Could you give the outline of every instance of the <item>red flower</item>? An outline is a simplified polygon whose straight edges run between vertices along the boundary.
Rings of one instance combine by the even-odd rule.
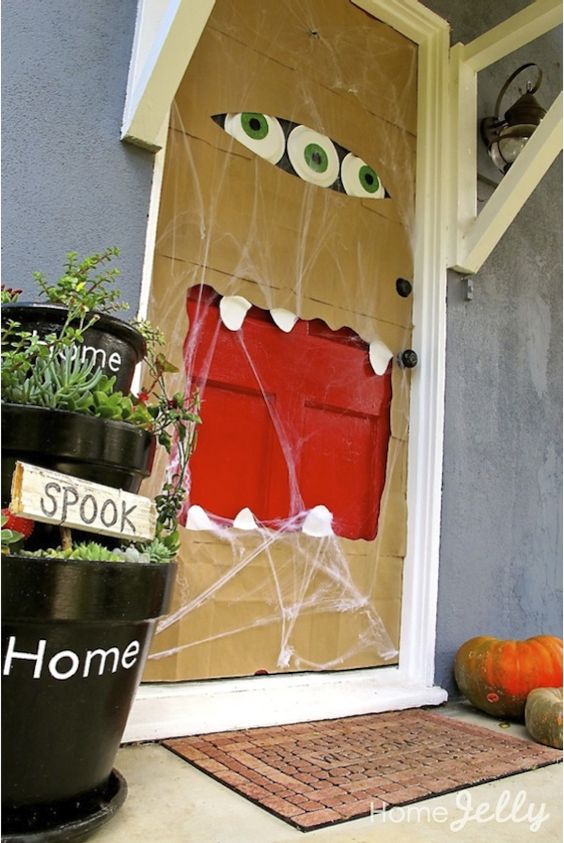
[[[12,514],[9,508],[2,508],[2,515],[8,519],[4,527],[6,529],[12,530],[22,534],[26,540],[32,534],[34,527],[34,521]]]
[[[138,396],[138,400],[139,402],[144,404],[149,400],[150,396],[149,392],[145,390],[141,390]]]

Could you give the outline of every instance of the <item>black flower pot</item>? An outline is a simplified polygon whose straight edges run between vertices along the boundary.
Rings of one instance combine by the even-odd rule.
[[[126,795],[118,775],[111,769],[142,672],[156,621],[168,608],[177,565],[71,561],[9,556],[2,558],[2,764],[3,840],[59,840],[79,839],[110,816]]]
[[[155,438],[151,434],[128,423],[109,420],[83,414],[23,405],[2,403],[2,506],[9,505],[12,474],[17,460],[80,478],[136,493],[143,479],[150,475],[155,449]]]
[[[141,334],[127,322],[108,314],[100,314],[94,325],[85,332],[83,344],[77,344],[75,352],[86,360],[91,360],[109,376],[116,376],[115,389],[127,393],[130,389],[135,367],[144,357],[146,352],[146,343]],[[2,321],[12,320],[20,323],[21,329],[32,332],[35,330],[40,337],[59,332],[65,322],[68,311],[61,305],[21,302],[2,304]]]

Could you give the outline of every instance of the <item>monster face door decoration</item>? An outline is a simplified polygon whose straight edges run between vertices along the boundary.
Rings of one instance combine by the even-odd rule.
[[[177,679],[305,669],[362,667],[389,662],[398,647],[402,570],[406,531],[406,479],[409,379],[391,360],[410,344],[411,298],[398,294],[397,279],[412,277],[411,226],[415,140],[415,45],[344,0],[282,0],[274,10],[268,0],[218,0],[178,92],[171,119],[157,239],[151,319],[177,337],[177,346],[168,350],[202,392],[202,428],[192,467],[191,508],[182,538],[187,560],[184,575],[194,599],[182,605],[156,644],[168,656],[154,661],[149,678]],[[316,14],[325,26],[312,27]]]
[[[376,535],[381,496],[384,486],[388,443],[391,381],[388,363],[392,354],[379,346],[378,364],[364,342],[350,330],[330,331],[320,322],[291,324],[292,337],[281,341],[279,318],[275,312],[270,320],[231,297],[218,301],[209,288],[191,288],[188,308],[190,323],[203,325],[190,365],[191,376],[207,388],[206,424],[192,468],[193,502],[198,518],[189,517],[188,528],[200,526],[201,509],[239,524],[241,512],[249,512],[262,525],[275,527],[286,522],[286,530],[308,527],[307,512],[322,507],[327,516],[327,529],[347,538],[373,540]],[[282,118],[253,112],[214,115],[212,119],[237,141],[278,168],[318,187],[328,188],[356,198],[385,200],[388,195],[376,171],[355,155],[319,132]],[[255,413],[250,409],[257,400],[269,412]],[[293,471],[288,469],[283,449],[292,454]],[[276,409],[262,398],[261,392],[275,398]],[[244,340],[229,333],[242,329],[245,320]],[[216,346],[210,362],[208,350],[212,343]],[[232,318],[226,317],[226,308],[234,308]],[[330,384],[325,380],[325,372],[332,371]],[[228,436],[224,420],[230,419]],[[239,417],[245,418],[241,428],[237,422]],[[247,406],[241,417],[241,403]]]

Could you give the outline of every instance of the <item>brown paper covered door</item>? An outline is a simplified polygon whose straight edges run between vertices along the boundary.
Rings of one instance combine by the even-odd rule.
[[[396,364],[396,355],[411,344],[411,299],[397,279],[411,279],[416,105],[416,45],[345,0],[218,0],[172,105],[149,315],[169,336],[168,352],[189,380],[203,388],[202,446],[194,460],[188,520],[184,529],[175,607],[156,638],[145,679],[170,680],[372,666],[397,662],[406,525],[406,479],[410,374]]]

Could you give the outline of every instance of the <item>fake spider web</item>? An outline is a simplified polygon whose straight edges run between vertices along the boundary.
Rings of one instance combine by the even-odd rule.
[[[238,512],[226,514],[199,507],[197,484],[188,491],[174,611],[159,623],[148,678],[184,679],[266,672],[339,669],[397,662],[402,571],[406,526],[405,488],[410,375],[395,359],[411,343],[411,299],[398,294],[397,278],[412,278],[416,49],[403,38],[343,0],[286,0],[272,16],[270,3],[219,0],[173,103],[158,227],[150,317],[172,340],[167,353],[180,363],[188,384],[198,382],[205,414],[207,382],[221,332],[230,331],[251,369],[287,469],[290,507],[265,523],[243,499]],[[305,506],[294,437],[290,436],[246,340],[245,323],[250,307],[269,313],[274,329],[291,338],[296,320],[320,320],[333,331],[348,327],[364,344],[374,378],[392,366],[391,429],[375,539],[347,539],[334,534],[335,516],[324,500]],[[337,188],[321,187],[315,177],[322,155],[313,160],[313,178],[307,183],[287,155],[289,132],[305,126],[307,147],[326,137],[335,144],[341,167],[347,153],[373,172],[385,189],[387,198],[360,197],[342,187],[350,177],[350,156],[344,180],[339,174]],[[217,114],[228,114],[232,125],[243,126],[242,115],[263,115],[280,122],[286,146],[284,166],[278,166],[217,124]],[[204,310],[198,307],[201,291],[212,288],[220,297],[221,318],[203,350]],[[160,456],[154,473],[158,478],[175,469]],[[197,301],[190,321],[186,304],[189,294]],[[360,203],[363,212],[349,211],[347,203]],[[359,115],[359,125],[351,127],[351,116]],[[241,71],[242,55],[249,65]]]

